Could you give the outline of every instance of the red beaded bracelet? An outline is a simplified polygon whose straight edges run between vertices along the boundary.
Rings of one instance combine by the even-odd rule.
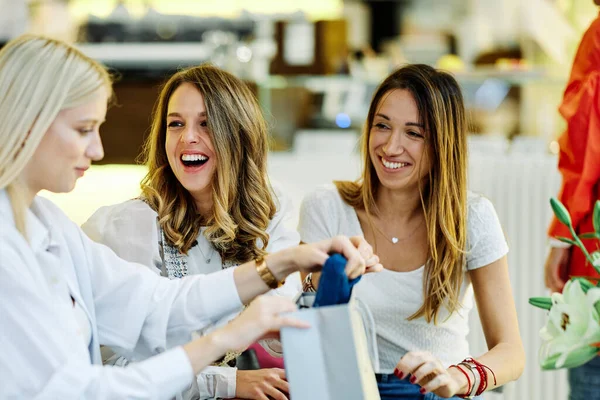
[[[491,372],[494,379],[494,385],[497,386],[497,381],[494,373],[492,369],[485,365],[470,357],[468,357],[462,362],[473,364],[476,368],[480,376],[481,380],[480,384],[475,394],[477,396],[481,395],[487,388],[488,384],[487,379],[487,373],[486,369]]]

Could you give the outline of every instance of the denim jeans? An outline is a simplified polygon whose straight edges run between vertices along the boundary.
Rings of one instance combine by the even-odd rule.
[[[568,372],[568,376],[570,389],[569,400],[600,400],[600,357],[596,357],[587,363],[579,367],[570,369]]]
[[[377,374],[376,377],[381,400],[438,400],[444,399],[432,393],[420,394],[420,385],[411,384],[408,379],[400,379],[393,374]],[[461,400],[459,397],[452,397],[451,399]],[[482,400],[482,396],[479,396],[474,399]]]

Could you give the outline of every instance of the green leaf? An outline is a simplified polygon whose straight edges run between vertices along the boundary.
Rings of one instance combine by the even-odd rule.
[[[565,237],[557,237],[557,239],[563,242],[568,243],[572,245],[577,245],[577,241],[576,243],[575,241]]]
[[[548,310],[552,307],[552,302],[550,297],[532,297],[530,298],[529,299],[529,303],[534,306],[540,308]]]
[[[575,277],[570,280],[574,281],[578,281],[579,282],[581,287],[585,294],[586,293],[587,293],[589,289],[595,287],[595,285],[587,279],[582,277]]]
[[[578,235],[580,239],[600,239],[600,233],[585,233],[585,234]]]
[[[593,224],[595,232],[600,235],[600,200],[597,200],[594,207],[593,216]]]
[[[570,353],[565,362],[560,368],[573,368],[584,364],[597,356],[598,350],[597,348],[590,346],[586,346],[578,349]],[[541,360],[541,366],[543,370],[548,370],[557,369],[556,362],[561,355],[560,353],[556,353],[549,357]]]
[[[550,203],[554,213],[558,220],[563,224],[571,228],[571,219],[570,215],[568,211],[565,207],[559,200],[555,198],[551,198]]]

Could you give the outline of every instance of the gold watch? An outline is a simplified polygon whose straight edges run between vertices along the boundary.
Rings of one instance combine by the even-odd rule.
[[[281,284],[275,277],[272,272],[268,267],[264,256],[259,256],[255,261],[256,269],[257,273],[269,288],[274,289],[278,288]]]

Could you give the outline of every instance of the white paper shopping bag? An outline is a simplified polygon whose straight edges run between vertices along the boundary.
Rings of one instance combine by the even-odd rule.
[[[366,306],[353,299],[349,304],[312,308],[302,308],[310,305],[315,294],[304,293],[299,302],[300,310],[290,314],[296,318],[307,321],[312,327],[308,329],[285,328],[281,330],[281,336],[286,374],[290,387],[290,395],[293,400],[380,400],[374,372],[379,369],[375,336],[374,324]],[[370,332],[365,331],[365,323],[370,327]],[[363,315],[365,320],[363,325]]]

